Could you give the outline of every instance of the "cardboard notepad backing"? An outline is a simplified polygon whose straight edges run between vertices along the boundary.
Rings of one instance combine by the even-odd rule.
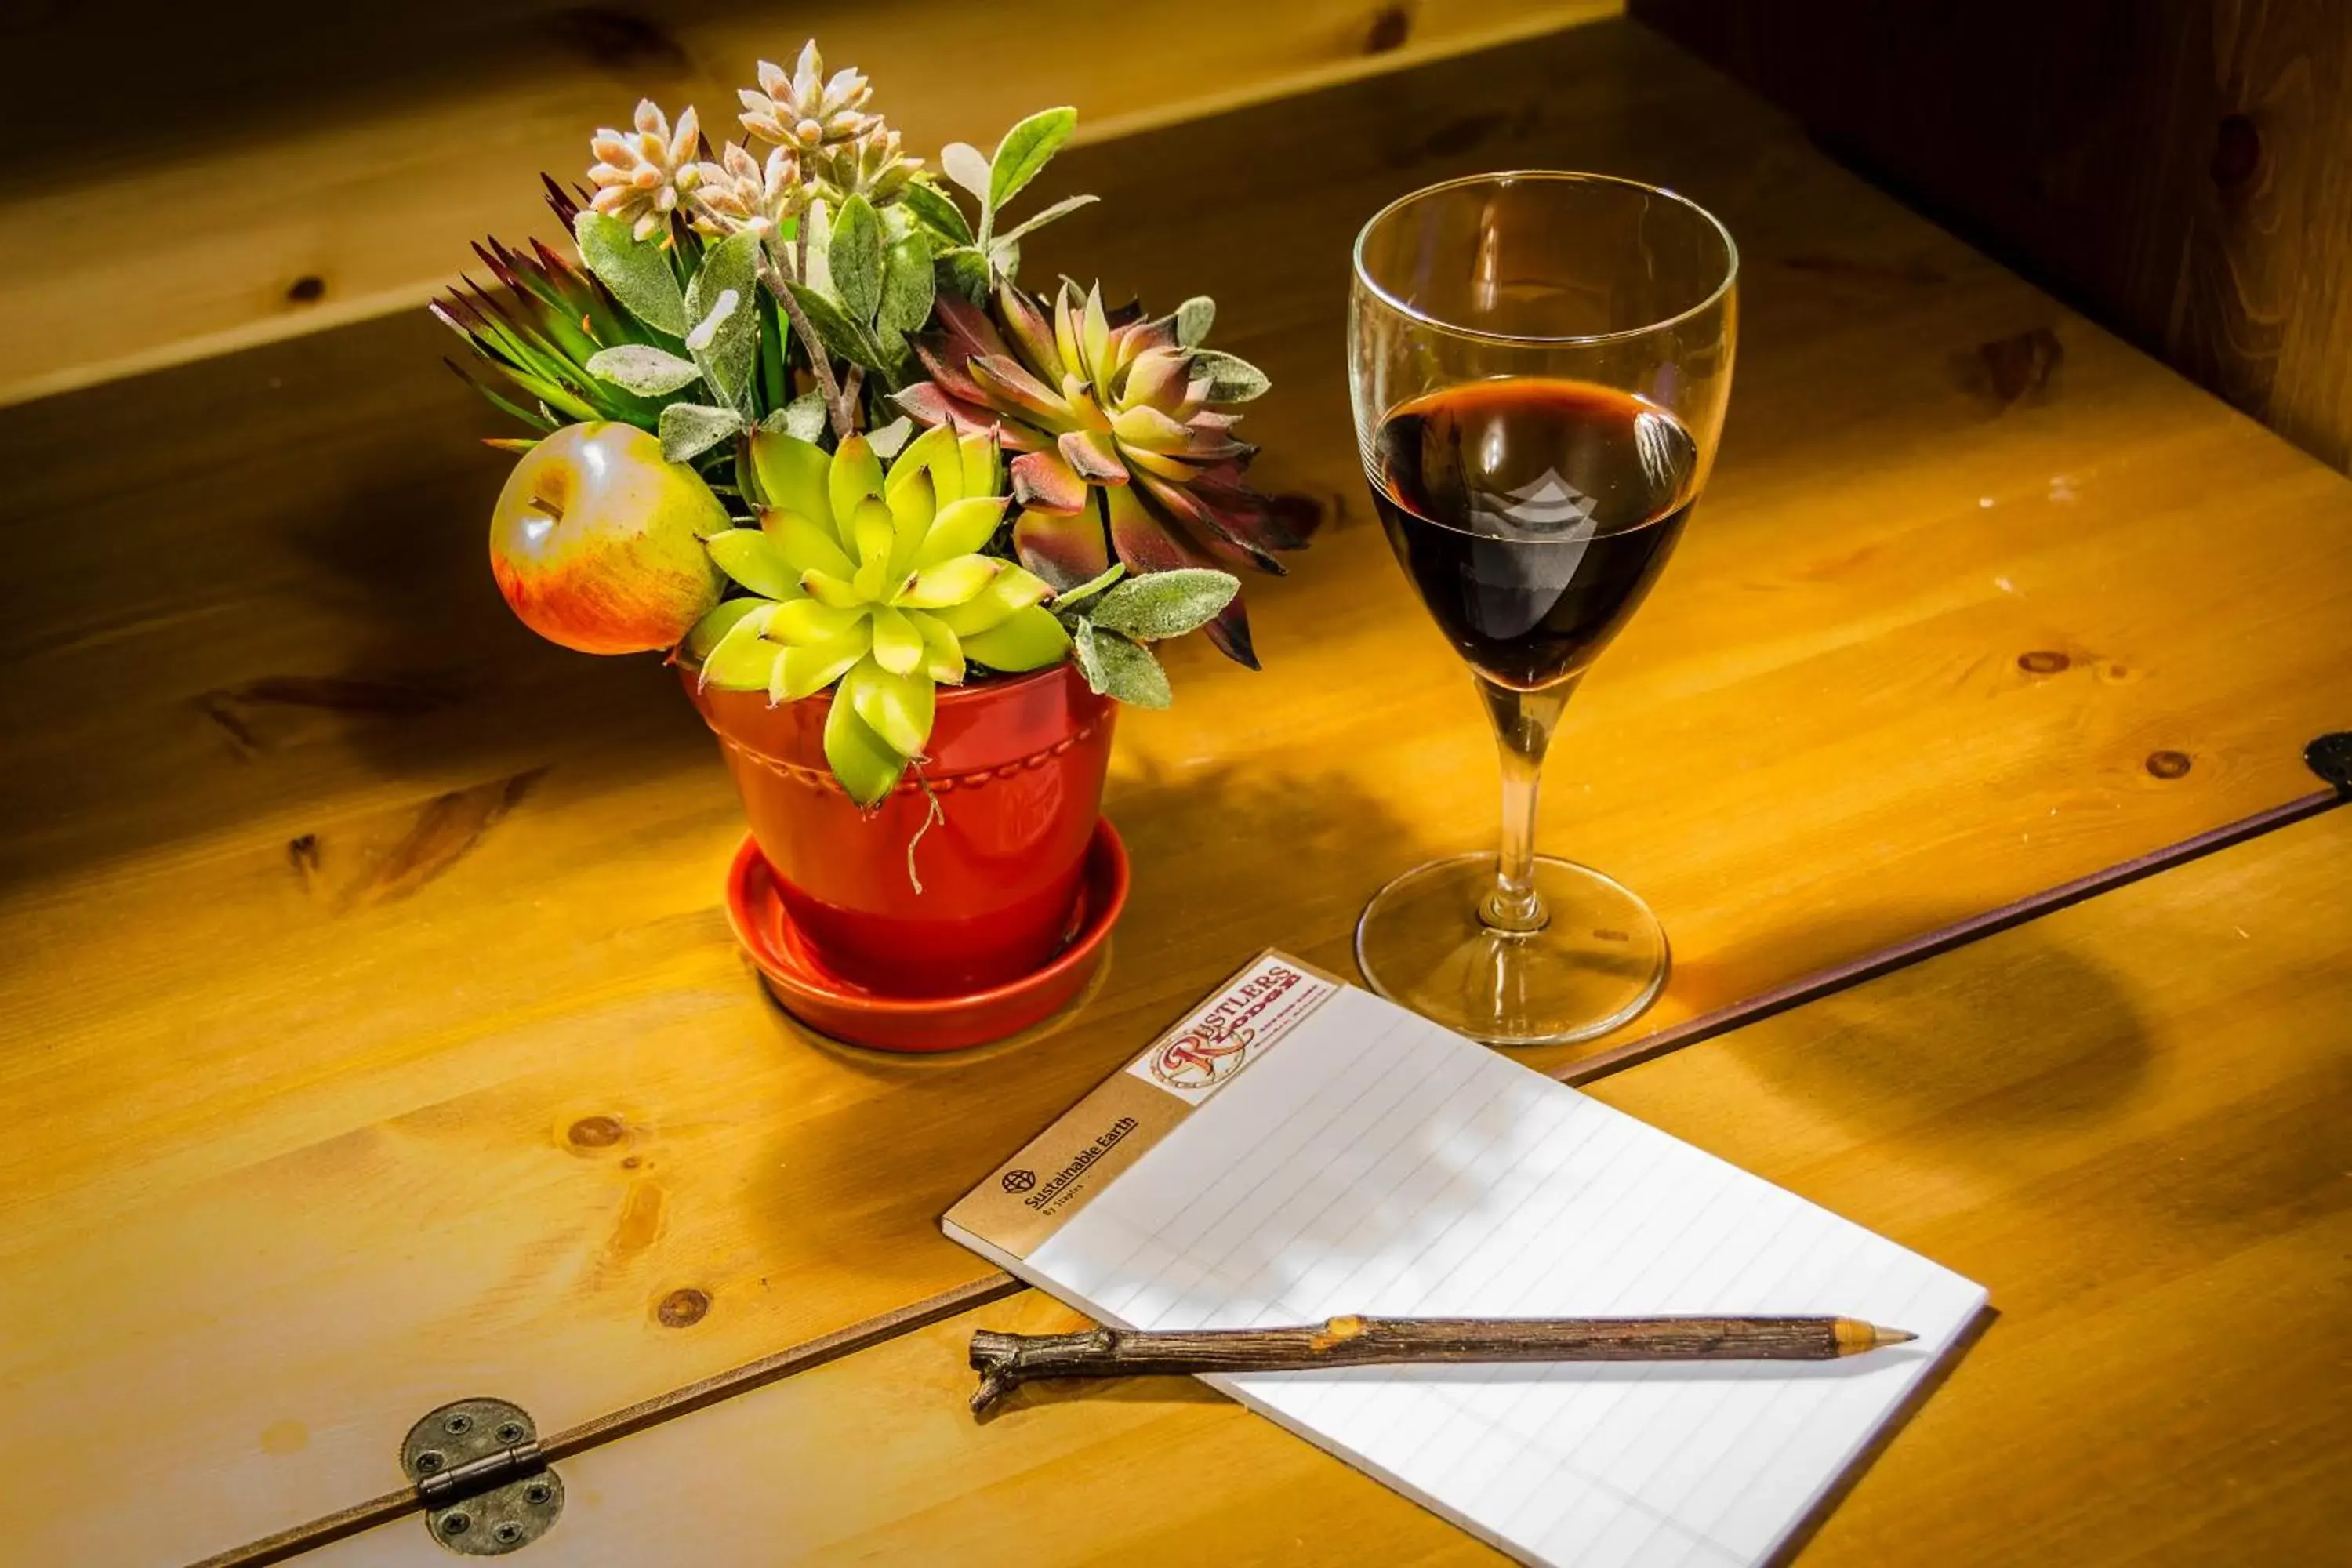
[[[1269,952],[1249,965],[958,1203],[941,1222],[948,1235],[1105,1324],[1141,1329],[1238,1328],[1316,1322],[1332,1315],[1546,1317],[1672,1314],[1843,1314],[1915,1331],[1916,1343],[1835,1362],[1393,1366],[1213,1376],[1204,1381],[1515,1556],[1529,1563],[1651,1565],[1760,1563],[1804,1519],[1985,1304],[1984,1289],[1816,1205],[1299,961]]]

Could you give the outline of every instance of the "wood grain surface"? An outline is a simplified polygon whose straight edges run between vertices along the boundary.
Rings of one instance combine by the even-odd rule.
[[[2352,979],[2339,904],[2352,814],[2338,810],[1757,1026],[1602,1079],[1587,1091],[1987,1283],[1999,1316],[1868,1467],[1798,1557],[1804,1565],[2336,1562],[2352,1522],[2352,1500],[2336,1482],[2352,1442],[2340,1326],[2352,1310]],[[568,1513],[543,1546],[566,1564],[940,1563],[970,1564],[1501,1563],[1503,1558],[1381,1485],[1187,1378],[1029,1386],[982,1424],[967,1413],[966,1343],[975,1327],[1053,1331],[1082,1320],[1030,1292],[567,1463]],[[412,1521],[313,1554],[318,1568],[429,1564],[437,1551]]]
[[[21,160],[0,213],[0,276],[8,279],[10,330],[0,341],[0,405],[421,303],[474,261],[466,246],[484,234],[551,233],[538,175],[578,176],[596,127],[623,126],[639,96],[654,96],[672,115],[695,103],[714,145],[734,133],[735,94],[762,58],[790,65],[804,39],[816,37],[831,69],[855,64],[876,82],[877,107],[925,158],[959,138],[988,147],[1019,117],[1057,103],[1078,107],[1082,139],[1098,139],[1532,35],[1622,10],[1620,0],[1196,0],[1183,6],[1029,0],[1015,8],[956,0],[890,0],[780,6],[763,0],[633,0],[625,5],[582,5],[567,0],[471,0],[464,5],[320,6],[299,0],[242,0],[232,15],[158,0],[35,1],[0,10],[0,44],[14,65],[11,108],[26,124],[73,126],[70,154]],[[138,70],[168,68],[174,89],[125,93]],[[1166,194],[1191,200],[1203,186],[1176,179]]]
[[[2303,742],[2352,718],[2352,486],[1832,166],[1786,121],[1636,26],[1604,22],[1537,43],[1074,153],[1053,178],[1106,196],[1036,248],[1034,275],[1080,268],[1162,305],[1201,290],[1222,301],[1217,342],[1265,365],[1277,386],[1249,416],[1265,483],[1322,502],[1329,521],[1294,576],[1249,587],[1265,674],[1174,649],[1175,710],[1124,721],[1108,805],[1134,855],[1135,893],[1100,990],[1042,1037],[934,1061],[893,1059],[813,1041],[765,1003],[731,944],[717,897],[742,823],[711,743],[656,662],[591,660],[538,644],[506,615],[482,566],[482,527],[503,466],[470,440],[497,426],[434,362],[440,334],[415,317],[365,323],[12,410],[0,422],[12,616],[0,638],[0,1467],[39,1466],[39,1488],[0,1487],[0,1530],[32,1562],[192,1558],[385,1490],[408,1423],[450,1397],[515,1398],[550,1432],[857,1322],[987,1272],[934,1228],[945,1205],[1254,949],[1277,943],[1339,969],[1361,901],[1396,869],[1493,833],[1496,777],[1470,687],[1390,561],[1360,493],[1340,361],[1347,247],[1362,217],[1412,186],[1481,165],[1589,165],[1669,182],[1723,213],[1746,254],[1747,333],[1729,432],[1710,492],[1661,587],[1572,705],[1549,774],[1545,842],[1625,878],[1662,912],[1678,964],[1651,1029],[2306,793]],[[2023,341],[2047,375],[2005,397],[1983,370]],[[1217,203],[1171,197],[1175,166],[1218,170]]]
[[[1959,7],[1892,7],[1863,0],[1634,0],[1633,12],[1792,108],[1828,144],[2103,321],[2340,468],[2352,465],[2352,295],[2343,285],[2352,218],[2352,7],[2299,0],[1995,0]]]

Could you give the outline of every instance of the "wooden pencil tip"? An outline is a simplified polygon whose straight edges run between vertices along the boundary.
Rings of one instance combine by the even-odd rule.
[[[1885,1327],[1855,1319],[1841,1318],[1834,1321],[1835,1355],[1843,1356],[1864,1353],[1880,1348],[1911,1342],[1918,1336],[1908,1331]]]

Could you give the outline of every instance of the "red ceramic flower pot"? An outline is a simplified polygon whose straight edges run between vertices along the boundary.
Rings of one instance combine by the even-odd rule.
[[[861,811],[830,773],[822,745],[831,693],[772,707],[764,693],[699,689],[694,669],[682,669],[687,689],[720,743],[790,918],[826,965],[848,982],[899,996],[951,995],[1000,985],[1046,964],[1066,940],[1099,810],[1111,745],[1116,704],[1095,694],[1067,661],[1045,670],[941,691],[923,774],[941,815],[916,842],[931,807],[912,770],[876,810]]]

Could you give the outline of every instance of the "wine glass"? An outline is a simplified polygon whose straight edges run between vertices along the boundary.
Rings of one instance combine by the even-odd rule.
[[[1501,850],[1433,860],[1391,881],[1367,905],[1355,933],[1358,963],[1374,990],[1464,1034],[1502,1046],[1559,1043],[1598,1036],[1638,1015],[1662,989],[1669,964],[1665,935],[1644,902],[1607,875],[1533,849],[1539,769],[1566,702],[1591,663],[1649,592],[1685,524],[1713,461],[1731,380],[1736,321],[1737,248],[1720,222],[1681,195],[1627,180],[1586,174],[1517,171],[1457,179],[1403,196],[1371,218],[1355,243],[1349,343],[1353,405],[1362,462],[1391,546],[1431,614],[1471,668],[1499,741],[1503,786]]]

